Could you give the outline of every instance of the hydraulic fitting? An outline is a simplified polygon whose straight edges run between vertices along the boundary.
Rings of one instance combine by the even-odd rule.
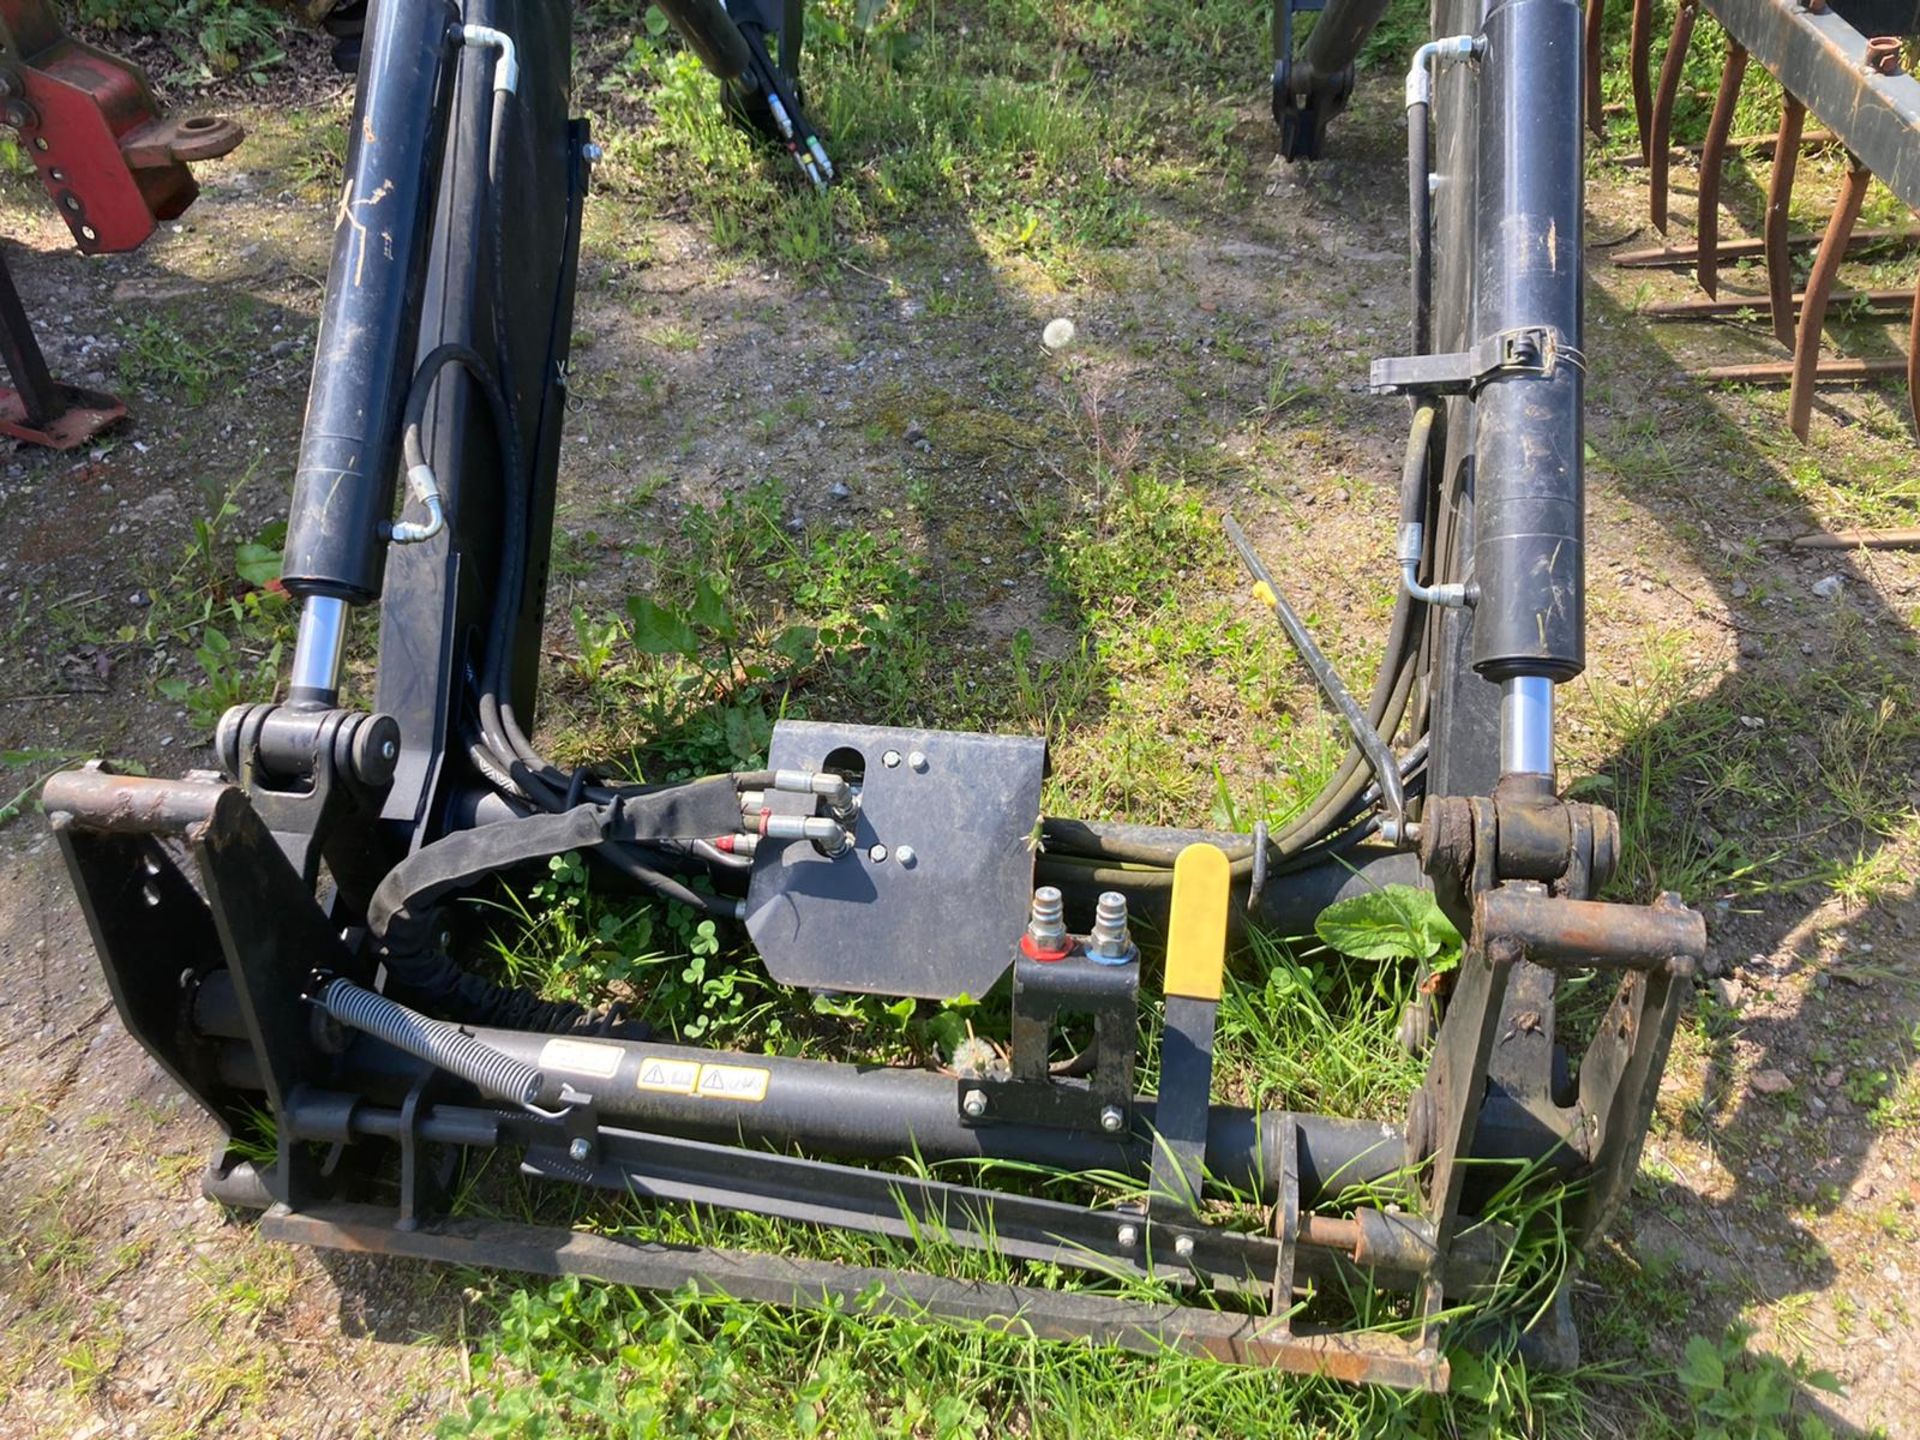
[[[845,844],[847,836],[844,830],[832,817],[784,815],[768,811],[761,814],[758,832],[761,837],[773,840],[806,840]]]
[[[1444,608],[1459,608],[1468,604],[1468,587],[1461,581],[1428,586],[1419,582],[1418,573],[1424,547],[1424,523],[1410,522],[1401,526],[1398,537],[1397,558],[1400,568],[1403,587],[1413,600]]]
[[[1120,892],[1108,891],[1098,897],[1095,923],[1089,937],[1087,951],[1090,958],[1102,964],[1121,965],[1137,960],[1138,952],[1130,937],[1126,896]]]
[[[456,27],[456,34],[462,45],[469,48],[494,50],[498,57],[493,74],[493,89],[497,92],[513,93],[517,91],[520,71],[515,44],[511,37],[497,28],[474,24],[464,24]]]
[[[1020,945],[1026,954],[1035,959],[1056,960],[1065,957],[1072,950],[1072,941],[1065,928],[1063,896],[1060,890],[1052,886],[1041,886],[1033,892],[1029,923]]]
[[[439,535],[446,526],[440,488],[433,467],[425,463],[412,466],[407,471],[408,488],[427,513],[426,522],[399,521],[386,524],[384,528],[390,543],[397,545],[420,543]]]

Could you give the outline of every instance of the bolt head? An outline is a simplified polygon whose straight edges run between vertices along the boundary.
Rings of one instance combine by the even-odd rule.
[[[929,760],[924,752],[914,751],[908,757],[909,767],[917,773],[925,773],[929,767]]]
[[[895,858],[901,866],[911,868],[917,859],[916,853],[910,845],[900,845],[895,850],[894,854]]]
[[[988,1099],[984,1091],[977,1089],[971,1089],[964,1093],[962,1101],[962,1112],[969,1118],[982,1118],[988,1109]]]
[[[889,853],[888,848],[883,844],[876,844],[869,848],[868,857],[872,863],[878,864],[883,863],[888,859]]]
[[[1174,1247],[1176,1256],[1182,1260],[1188,1260],[1194,1255],[1195,1245],[1192,1236],[1182,1235],[1177,1238]]]
[[[579,1163],[585,1163],[591,1155],[591,1144],[583,1137],[573,1139],[570,1144],[568,1153],[571,1159]]]
[[[1137,1245],[1139,1237],[1138,1228],[1132,1224],[1124,1224],[1119,1227],[1116,1237],[1117,1244],[1124,1249],[1132,1249]]]
[[[391,762],[398,758],[398,746],[392,739],[383,742],[381,748],[381,755],[384,760]]]
[[[1125,1116],[1119,1107],[1111,1105],[1103,1108],[1100,1115],[1100,1124],[1102,1129],[1109,1133],[1118,1133],[1125,1124]]]
[[[884,768],[896,768],[901,764],[902,756],[897,750],[888,750],[883,754],[882,761]]]
[[[582,146],[582,156],[588,163],[598,163],[603,157],[604,153],[603,148],[598,144],[591,141]]]

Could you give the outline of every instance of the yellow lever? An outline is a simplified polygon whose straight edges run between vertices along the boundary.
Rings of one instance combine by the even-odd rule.
[[[1225,852],[1210,844],[1193,844],[1182,850],[1175,862],[1166,965],[1165,994],[1215,1003],[1221,998],[1230,900],[1231,866]]]

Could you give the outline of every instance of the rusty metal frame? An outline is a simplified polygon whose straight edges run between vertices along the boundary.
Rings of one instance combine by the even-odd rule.
[[[700,1293],[800,1309],[830,1308],[973,1324],[1008,1334],[1113,1345],[1145,1354],[1184,1353],[1304,1375],[1433,1391],[1446,1390],[1450,1369],[1444,1357],[1423,1353],[1415,1340],[1380,1332],[1343,1333],[1292,1326],[1286,1318],[1175,1304],[1149,1304],[1107,1296],[993,1282],[956,1280],[901,1271],[719,1248],[671,1245],[504,1222],[452,1219],[414,1230],[397,1230],[382,1209],[361,1205],[325,1205],[297,1213],[276,1205],[259,1224],[267,1239],[337,1250],[549,1275],[573,1274],[659,1292],[691,1286]]]
[[[1720,244],[1718,211],[1723,167],[1739,88],[1753,61],[1778,79],[1786,95],[1773,147],[1761,248],[1766,258],[1768,297],[1762,309],[1792,361],[1710,367],[1694,372],[1710,382],[1789,383],[1789,425],[1799,439],[1808,438],[1815,384],[1906,373],[1915,428],[1920,429],[1920,318],[1914,322],[1905,362],[1881,358],[1821,360],[1820,338],[1841,261],[1859,238],[1853,234],[1869,179],[1876,175],[1907,205],[1920,211],[1920,81],[1902,71],[1898,39],[1865,35],[1820,0],[1682,0],[1655,94],[1646,83],[1651,0],[1636,0],[1631,54],[1635,114],[1651,175],[1650,212],[1655,229],[1666,230],[1671,109],[1696,4],[1703,5],[1728,33],[1728,49],[1701,158],[1696,248],[1668,252],[1675,261],[1692,258],[1703,290],[1717,300],[1720,261],[1740,248]],[[1802,294],[1796,296],[1791,252],[1805,242],[1789,232],[1789,209],[1800,154],[1808,143],[1808,114],[1821,121],[1820,141],[1846,147],[1849,171]],[[1596,34],[1604,0],[1589,0],[1590,35]],[[1720,314],[1719,307],[1676,307],[1660,313]],[[1598,70],[1589,68],[1590,103],[1597,104]]]

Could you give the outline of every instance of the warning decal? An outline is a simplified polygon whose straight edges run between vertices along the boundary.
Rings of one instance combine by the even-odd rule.
[[[703,1064],[693,1061],[643,1055],[638,1069],[637,1088],[644,1091],[679,1094],[698,1098],[758,1103],[766,1098],[771,1072],[765,1068],[727,1064]]]
[[[637,1088],[644,1091],[666,1092],[690,1095],[694,1093],[701,1067],[697,1062],[647,1056],[643,1056],[640,1062],[637,1079]]]
[[[555,1037],[544,1044],[540,1053],[539,1064],[542,1069],[566,1070],[609,1079],[615,1075],[624,1053],[618,1046]]]
[[[763,1068],[729,1065],[706,1064],[700,1067],[697,1093],[703,1098],[720,1099],[757,1103],[765,1099],[771,1072]]]

